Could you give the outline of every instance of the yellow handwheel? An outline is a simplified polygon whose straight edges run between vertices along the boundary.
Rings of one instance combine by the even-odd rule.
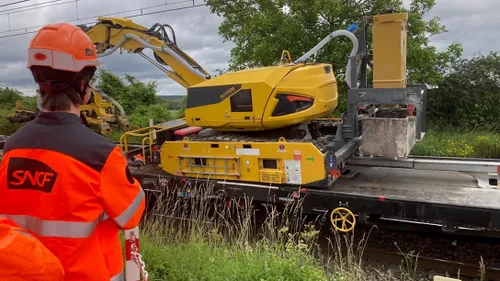
[[[356,222],[356,219],[354,213],[348,209],[344,207],[338,207],[332,211],[330,216],[330,220],[333,227],[337,230],[343,232],[349,232],[353,230],[355,226]]]

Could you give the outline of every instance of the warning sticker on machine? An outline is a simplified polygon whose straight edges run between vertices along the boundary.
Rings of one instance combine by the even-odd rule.
[[[301,161],[295,160],[285,160],[285,162],[286,182],[290,184],[300,184],[302,183],[301,172]]]
[[[236,155],[244,155],[259,156],[260,154],[260,150],[258,149],[247,149],[239,148],[237,149],[236,150]]]

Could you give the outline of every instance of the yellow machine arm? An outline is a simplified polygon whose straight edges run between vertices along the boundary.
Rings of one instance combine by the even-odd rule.
[[[94,25],[90,27],[84,26],[80,26],[89,36],[96,46],[99,57],[107,56],[121,48],[130,53],[137,53],[166,73],[168,76],[181,85],[186,88],[204,81],[210,78],[210,74],[205,70],[192,58],[181,50],[177,45],[174,31],[168,24],[154,24],[150,29],[137,24],[126,18],[104,17],[98,17],[98,22]],[[154,55],[154,60],[142,52],[143,48],[148,48],[152,50]],[[167,33],[166,28],[171,29],[173,39],[170,39]],[[169,66],[171,70],[164,67]]]

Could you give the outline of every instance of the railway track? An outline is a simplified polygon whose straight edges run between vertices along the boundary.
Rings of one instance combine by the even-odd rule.
[[[486,266],[482,268],[480,264],[470,264],[452,261],[429,257],[414,255],[416,254],[406,254],[399,252],[387,251],[374,248],[365,248],[364,253],[364,257],[372,260],[389,262],[392,263],[400,263],[403,261],[407,261],[416,262],[416,266],[417,270],[425,269],[426,270],[431,270],[437,272],[448,272],[452,278],[461,278],[466,277],[478,280],[500,280],[500,267],[494,267]]]

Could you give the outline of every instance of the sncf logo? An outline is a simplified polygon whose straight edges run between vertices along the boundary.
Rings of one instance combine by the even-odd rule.
[[[27,189],[36,190],[49,193],[51,192],[57,177],[57,173],[46,164],[37,160],[17,157],[13,157],[9,159],[8,168],[8,189]]]

